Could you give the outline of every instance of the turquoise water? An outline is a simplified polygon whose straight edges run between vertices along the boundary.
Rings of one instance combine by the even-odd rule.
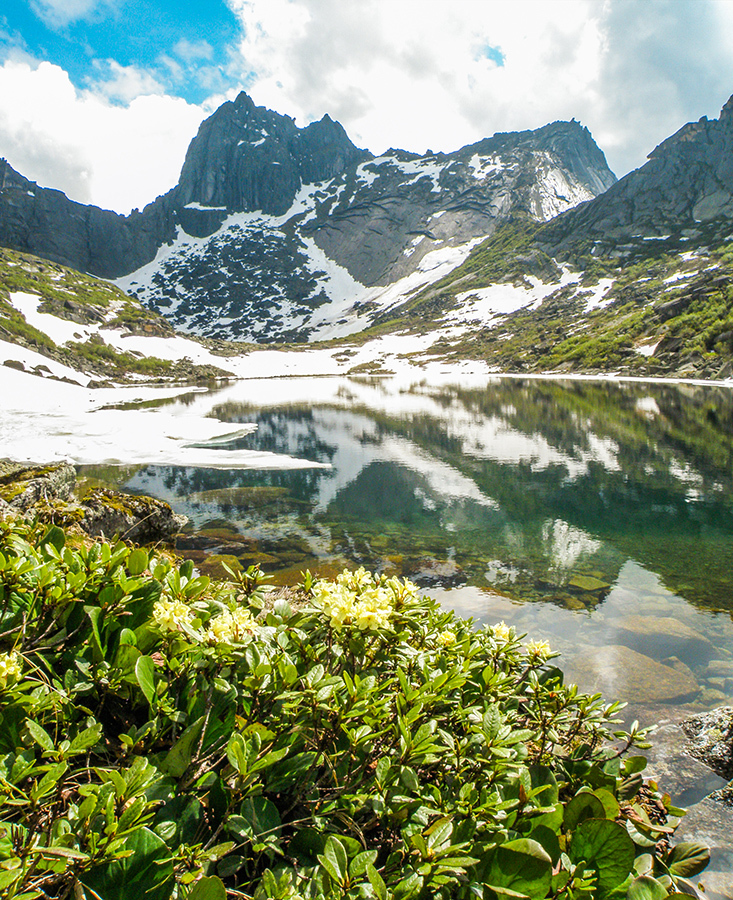
[[[281,584],[297,583],[305,568],[326,576],[353,564],[411,578],[447,605],[482,622],[504,620],[522,632],[547,637],[563,654],[567,670],[583,684],[640,704],[706,706],[733,701],[733,394],[725,388],[576,381],[495,379],[480,385],[397,384],[388,380],[296,380],[284,391],[282,382],[243,383],[222,393],[216,416],[231,423],[257,422],[258,429],[221,452],[243,449],[267,450],[325,464],[328,468],[247,470],[146,467],[126,475],[126,488],[164,498],[191,519],[178,549],[206,570],[216,572],[222,558],[245,566],[257,561]]]

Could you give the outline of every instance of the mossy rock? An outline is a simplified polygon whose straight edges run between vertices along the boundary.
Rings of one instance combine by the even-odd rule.
[[[17,510],[26,512],[39,503],[48,503],[54,501],[67,501],[76,485],[76,472],[73,466],[65,463],[36,466],[17,465],[5,461],[4,471],[0,473],[0,498]]]
[[[161,541],[170,542],[187,522],[187,517],[174,513],[169,504],[149,497],[127,494],[99,488],[95,488],[82,500],[85,510],[81,527],[90,534],[107,538],[116,537],[144,544]]]
[[[571,577],[568,582],[569,586],[577,588],[581,591],[588,593],[593,593],[610,590],[611,586],[610,584],[600,579],[590,575],[576,574]]]

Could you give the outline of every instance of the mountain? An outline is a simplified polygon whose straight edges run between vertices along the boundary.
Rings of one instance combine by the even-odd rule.
[[[101,277],[117,279],[119,285],[168,318],[179,329],[216,337],[267,341],[339,336],[360,331],[376,316],[460,264],[477,242],[491,236],[500,223],[518,215],[542,222],[606,189],[616,181],[588,131],[576,122],[556,122],[533,131],[497,135],[449,154],[417,154],[391,149],[378,158],[354,146],[340,125],[327,117],[301,129],[290,118],[257,106],[244,92],[206,119],[190,146],[176,188],[127,217],[72,202],[59,192],[39,187],[14,171],[6,161],[0,162],[0,245],[39,255]]]
[[[657,239],[716,220],[733,218],[733,96],[722,109],[718,120],[704,118],[685,125],[651,152],[645,165],[627,175],[600,197],[559,217],[541,232],[540,243],[554,255],[567,255],[586,249],[592,243],[597,246],[596,254],[615,249],[627,239],[641,236]]]
[[[441,335],[439,348],[446,357],[488,359],[498,371],[559,372],[576,371],[718,379],[733,377],[733,97],[715,121],[705,119],[686,125],[652,151],[646,164],[623,178],[602,194],[543,223],[517,218],[504,224],[491,239],[477,246],[462,264],[379,319],[382,329],[429,327]]]

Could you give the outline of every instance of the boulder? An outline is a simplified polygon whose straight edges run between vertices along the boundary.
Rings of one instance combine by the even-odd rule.
[[[647,654],[657,659],[674,656],[689,665],[698,665],[707,663],[715,654],[715,649],[708,639],[691,627],[673,617],[665,616],[647,616],[635,615],[624,618],[617,626],[616,641],[635,650],[643,650]]]
[[[76,472],[73,466],[65,463],[37,466],[14,465],[7,463],[0,472],[0,499],[13,509],[22,512],[26,512],[39,503],[46,503],[54,501],[68,501],[76,485]]]
[[[695,715],[681,722],[681,727],[689,739],[687,750],[693,756],[702,761],[718,774],[727,779],[733,778],[733,707],[722,706],[708,712]]]
[[[110,539],[115,537],[144,544],[171,540],[184,526],[188,520],[186,516],[176,514],[166,502],[144,496],[129,495],[105,489],[98,488],[91,491],[83,501],[83,516],[79,524],[81,528],[91,535]]]
[[[439,586],[444,588],[466,583],[466,576],[458,564],[448,559],[442,559],[426,558],[412,565],[406,563],[405,571],[409,578],[421,587]]]

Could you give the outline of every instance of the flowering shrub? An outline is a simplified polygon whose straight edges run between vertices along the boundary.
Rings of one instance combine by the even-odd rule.
[[[641,777],[645,759],[631,753],[645,738],[635,725],[628,734],[615,728],[619,707],[566,685],[546,641],[523,642],[505,623],[479,629],[420,595],[411,583],[348,571],[332,582],[309,582],[310,596],[297,612],[281,601],[264,613],[257,571],[244,573],[238,586],[211,584],[186,563],[178,567],[121,544],[69,549],[61,529],[0,525],[0,896],[11,899],[160,900],[408,898],[656,898],[693,889],[688,880],[706,866],[706,850],[698,844],[669,845],[680,810]]]

